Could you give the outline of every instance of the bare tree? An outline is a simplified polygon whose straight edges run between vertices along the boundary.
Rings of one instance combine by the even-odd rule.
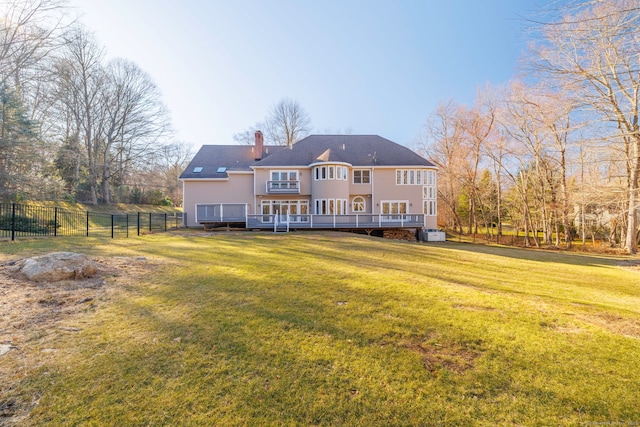
[[[5,84],[11,79],[11,86],[20,87],[23,77],[34,69],[38,69],[37,64],[46,57],[63,42],[61,36],[69,24],[66,14],[65,0],[2,0],[0,4],[0,13],[3,19],[0,25],[0,82]]]
[[[637,253],[637,211],[639,206],[640,176],[640,78],[638,74],[640,23],[640,9],[636,0],[613,0],[609,1],[587,1],[575,4],[559,20],[542,26],[542,38],[537,50],[538,69],[551,78],[571,88],[584,103],[587,108],[600,116],[602,128],[617,134],[617,138],[611,138],[613,148],[625,154],[627,186],[626,197],[627,213],[624,246],[629,253]]]
[[[115,172],[119,182],[123,182],[133,163],[141,159],[150,157],[155,150],[161,148],[162,139],[170,133],[168,115],[160,96],[160,92],[148,75],[132,62],[120,59],[116,59],[109,64],[106,84],[102,96],[105,114],[102,140],[102,196],[105,203],[112,203],[110,187]]]
[[[233,136],[234,141],[243,144],[253,144],[255,131],[262,130],[265,134],[265,142],[272,145],[291,146],[296,142],[306,136],[311,132],[311,121],[308,114],[297,101],[285,98],[278,103],[272,106],[264,122],[257,123],[253,126]]]
[[[272,107],[266,121],[266,131],[269,138],[277,145],[291,146],[300,139],[308,135],[311,130],[311,121],[307,113],[298,102],[290,99],[284,99]]]
[[[81,141],[84,149],[91,203],[113,203],[111,188],[113,184],[120,185],[124,183],[135,164],[152,155],[153,151],[164,144],[163,138],[170,134],[168,114],[161,100],[159,91],[148,75],[130,61],[116,59],[105,65],[103,51],[90,33],[79,27],[69,37],[67,51],[57,64],[57,95],[59,106],[64,141],[71,142],[75,140]]]
[[[56,63],[57,85],[57,98],[61,109],[73,119],[64,122],[72,128],[64,133],[77,135],[82,144],[85,151],[88,175],[88,182],[91,200],[93,204],[98,204],[98,191],[103,140],[101,133],[105,116],[104,112],[105,108],[102,97],[104,92],[107,78],[103,64],[104,58],[104,51],[95,40],[92,34],[79,26],[67,36],[67,48],[63,57]]]
[[[476,104],[472,109],[460,111],[464,114],[461,118],[464,130],[464,141],[467,147],[465,151],[468,155],[468,160],[464,163],[465,177],[465,185],[469,199],[469,211],[468,232],[477,234],[478,221],[477,214],[477,208],[481,203],[478,192],[478,177],[483,164],[483,160],[485,149],[487,142],[494,130],[495,112],[495,107],[493,103],[486,92],[484,93],[479,93]]]
[[[260,122],[249,128],[239,133],[233,134],[233,139],[236,143],[244,145],[253,145],[255,142],[255,135],[256,131],[261,131],[267,127],[264,123]]]
[[[439,202],[447,208],[446,210],[439,210],[443,215],[447,212],[444,222],[451,228],[457,228],[460,234],[462,233],[462,220],[460,216],[459,205],[460,196],[462,191],[462,181],[464,166],[464,162],[467,157],[464,141],[464,124],[460,117],[461,107],[452,101],[439,104],[437,111],[430,115],[425,126],[425,137],[419,144],[418,150],[427,156],[439,167],[438,184],[438,194]]]

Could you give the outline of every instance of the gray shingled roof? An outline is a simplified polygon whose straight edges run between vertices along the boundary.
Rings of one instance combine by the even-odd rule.
[[[255,166],[307,166],[314,163],[323,162],[341,162],[348,163],[354,166],[435,166],[411,150],[403,146],[376,135],[311,135],[297,142],[289,149],[279,151],[255,164]]]
[[[218,168],[226,167],[228,171],[250,171],[252,166],[284,167],[293,166],[307,166],[314,163],[325,162],[339,162],[348,163],[356,167],[379,166],[434,166],[433,164],[409,149],[403,146],[376,135],[311,135],[294,144],[291,148],[276,146],[265,146],[263,159],[259,161],[254,160],[253,146],[223,145],[203,145],[180,178],[228,178],[227,172],[217,173]],[[198,173],[192,171],[197,167],[203,167],[202,172]]]
[[[228,177],[227,171],[251,171],[251,166],[259,162],[255,160],[254,145],[203,145],[194,157],[180,177],[182,179],[196,178],[219,179],[223,179]],[[265,146],[263,152],[263,157],[267,158],[274,153],[285,149],[285,147],[275,146]],[[200,173],[193,172],[198,166],[203,168]],[[219,168],[227,168],[226,171],[221,173],[217,172]]]

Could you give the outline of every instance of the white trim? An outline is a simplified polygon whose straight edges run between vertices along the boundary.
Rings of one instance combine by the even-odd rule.
[[[180,179],[184,182],[194,182],[213,181],[227,181],[229,180],[228,176],[227,178],[182,178]]]
[[[250,165],[252,166],[248,166],[253,170],[258,169],[267,169],[280,170],[283,168],[288,168],[288,170],[294,170],[309,169],[310,167],[311,166],[299,165],[276,165],[266,166]]]
[[[239,171],[227,170],[227,172],[226,173],[230,175],[231,174],[238,175],[245,174],[249,174],[254,175],[254,171]]]

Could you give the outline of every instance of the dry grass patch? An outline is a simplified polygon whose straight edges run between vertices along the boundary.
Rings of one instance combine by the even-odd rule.
[[[609,313],[597,313],[599,314],[587,315],[582,315],[578,316],[579,319],[585,322],[602,328],[612,333],[631,338],[640,339],[640,320],[636,318],[628,318],[617,314]]]
[[[476,359],[481,355],[481,351],[467,344],[438,342],[415,342],[411,343],[403,344],[404,347],[420,355],[423,361],[424,367],[430,372],[435,375],[441,374],[444,370],[460,375],[469,370],[474,368]]]
[[[94,313],[100,305],[108,303],[114,293],[124,286],[133,286],[139,277],[155,267],[145,259],[130,257],[97,257],[93,259],[101,266],[95,276],[78,280],[66,280],[55,282],[30,282],[14,269],[15,260],[4,256],[0,262],[0,344],[11,351],[1,357],[0,372],[0,426],[18,425],[30,411],[38,403],[40,396],[15,396],[11,398],[2,398],[11,393],[19,382],[49,363],[56,353],[67,351],[60,344],[63,335],[76,333],[81,331],[86,320],[83,315]]]

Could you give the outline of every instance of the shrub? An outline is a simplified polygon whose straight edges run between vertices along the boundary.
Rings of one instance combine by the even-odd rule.
[[[13,219],[11,214],[6,214],[0,217],[0,230],[12,230],[12,222],[14,223],[13,230],[22,232],[26,232],[38,234],[48,234],[49,228],[39,224],[37,219],[20,215],[16,215]]]

